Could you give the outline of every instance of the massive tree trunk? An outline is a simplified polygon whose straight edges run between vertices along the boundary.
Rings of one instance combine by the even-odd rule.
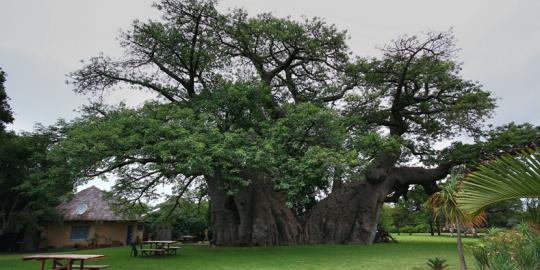
[[[334,243],[338,244],[349,243],[371,244],[377,231],[377,226],[381,210],[385,199],[390,187],[387,183],[372,184],[366,181],[364,182],[345,185],[335,190],[326,198],[321,201],[307,213],[304,222],[304,235],[305,243],[313,244],[324,243]]]
[[[302,243],[302,228],[291,209],[287,207],[285,197],[274,190],[273,183],[261,174],[251,177],[252,182],[249,186],[241,188],[235,195],[229,195],[222,189],[218,178],[212,177],[206,177],[211,201],[211,218],[213,238],[212,240],[215,245],[232,246],[259,246],[286,245]]]
[[[271,183],[264,181],[254,181],[234,195],[227,195],[225,191],[219,187],[219,179],[207,177],[207,181],[211,200],[211,219],[214,244],[224,246],[261,246],[303,244],[338,243],[350,243],[371,244],[376,234],[380,212],[389,188],[386,184],[373,185],[367,182],[345,185],[335,190],[331,195],[320,202],[301,218],[302,224],[285,202],[283,195],[273,189]]]
[[[333,243],[339,244],[350,243],[371,244],[375,237],[381,210],[384,202],[398,198],[406,193],[409,184],[421,184],[428,192],[432,192],[436,187],[434,182],[447,174],[450,167],[445,165],[437,168],[429,169],[416,167],[394,168],[387,170],[380,170],[360,181],[347,184],[336,185],[332,193],[326,198],[320,201],[306,213],[299,217],[287,206],[285,198],[282,194],[275,190],[273,181],[264,174],[253,172],[245,175],[246,179],[250,179],[251,185],[242,188],[233,195],[228,195],[222,187],[219,177],[205,176],[211,201],[211,219],[214,244],[225,246],[260,246]]]

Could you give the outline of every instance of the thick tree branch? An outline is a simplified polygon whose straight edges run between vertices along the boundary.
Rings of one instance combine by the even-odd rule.
[[[191,184],[196,178],[195,176],[190,176],[189,178],[188,176],[188,181],[184,186],[181,191],[176,197],[175,203],[166,216],[166,218],[169,218],[173,213],[179,205],[180,200]]]
[[[412,167],[402,167],[394,168],[390,177],[395,181],[392,195],[386,198],[385,202],[396,202],[402,196],[406,197],[407,192],[410,185],[421,185],[424,189],[430,195],[440,190],[436,183],[436,182],[445,178],[450,172],[450,171],[455,164],[452,162],[445,162],[434,168]]]
[[[145,159],[131,158],[121,162],[117,163],[107,168],[100,171],[101,170],[95,170],[95,171],[90,173],[90,172],[85,174],[86,177],[95,177],[111,172],[115,170],[129,165],[138,163],[141,164],[145,164],[151,162],[155,162],[159,160],[150,158]]]
[[[168,100],[174,103],[178,102],[168,91],[156,85],[151,83],[148,81],[143,81],[112,74],[110,73],[98,71],[94,71],[100,76],[110,79],[127,83],[132,85],[136,85],[145,87],[153,90],[160,94]]]
[[[452,162],[446,162],[441,164],[435,168],[411,167],[399,167],[394,169],[394,173],[400,176],[401,181],[400,182],[404,184],[422,184],[436,181],[442,179],[447,176],[450,171],[455,164]]]

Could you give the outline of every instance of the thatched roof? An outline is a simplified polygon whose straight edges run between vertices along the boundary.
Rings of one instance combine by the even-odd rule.
[[[64,221],[123,221],[134,220],[132,219],[127,219],[116,213],[112,209],[105,195],[105,192],[94,186],[92,186],[77,193],[72,200],[61,204],[56,207],[59,210],[63,217]]]

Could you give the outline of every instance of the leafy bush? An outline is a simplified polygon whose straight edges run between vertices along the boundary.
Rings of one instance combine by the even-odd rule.
[[[446,264],[446,259],[441,259],[437,257],[436,257],[432,259],[428,259],[427,265],[432,269],[435,270],[441,270],[446,268],[450,265]]]
[[[491,230],[489,235],[482,239],[480,243],[473,248],[473,255],[480,270],[540,270],[540,235],[534,232],[527,225],[523,225],[517,230],[501,231]]]
[[[418,233],[427,233],[431,230],[430,229],[428,224],[417,224],[417,225],[413,227],[415,232]]]
[[[409,233],[407,234],[411,235],[416,232],[416,230],[414,226],[405,226],[401,228],[401,232],[405,233]]]
[[[410,235],[412,235],[414,233],[425,233],[429,232],[429,226],[426,224],[419,224],[417,225],[410,225],[402,227],[399,231],[403,233],[407,233]],[[390,231],[393,232],[395,231]]]

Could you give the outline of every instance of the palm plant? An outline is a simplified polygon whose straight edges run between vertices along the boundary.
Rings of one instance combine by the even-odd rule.
[[[442,188],[440,191],[432,195],[427,201],[427,205],[432,208],[436,218],[442,216],[443,216],[447,225],[455,226],[457,229],[457,246],[459,257],[461,270],[466,270],[467,268],[465,260],[461,235],[463,227],[464,226],[468,227],[478,225],[485,221],[483,214],[472,215],[462,210],[457,203],[457,195],[459,191],[459,185],[456,176],[452,176]]]
[[[473,172],[464,178],[459,197],[458,202],[461,208],[469,212],[476,212],[495,202],[518,198],[540,198],[540,149],[526,149],[521,151],[518,155],[504,155],[496,159],[481,165]]]
[[[437,257],[436,257],[432,259],[428,259],[427,265],[433,270],[442,270],[450,266],[447,264],[445,259],[441,259]]]

